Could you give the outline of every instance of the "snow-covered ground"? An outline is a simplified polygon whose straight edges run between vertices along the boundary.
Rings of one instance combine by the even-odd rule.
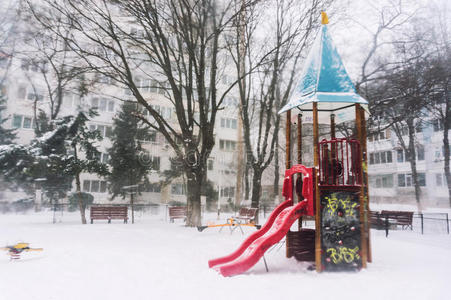
[[[55,299],[59,300],[118,299],[206,299],[211,300],[234,299],[447,299],[451,293],[449,278],[451,274],[451,236],[443,233],[422,235],[414,231],[392,231],[387,239],[382,231],[372,231],[373,261],[366,270],[356,273],[318,273],[307,270],[308,264],[285,258],[285,247],[275,248],[265,256],[270,270],[267,274],[262,260],[244,274],[229,278],[224,278],[207,267],[207,260],[232,252],[254,229],[246,227],[244,236],[238,230],[231,234],[228,230],[208,229],[201,233],[195,229],[184,227],[181,221],[171,224],[161,216],[143,215],[138,217],[134,225],[115,221],[111,224],[101,221],[86,225],[79,224],[79,215],[65,213],[60,222],[52,225],[52,213],[40,213],[0,215],[0,247],[22,241],[31,243],[31,247],[43,247],[45,251],[24,253],[19,261],[10,261],[7,254],[0,252],[0,300]]]

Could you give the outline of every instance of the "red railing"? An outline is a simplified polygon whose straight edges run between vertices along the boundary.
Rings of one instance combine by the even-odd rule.
[[[323,186],[352,186],[361,185],[362,181],[362,164],[360,146],[359,141],[353,139],[339,138],[340,139],[322,140],[319,144],[319,159],[320,163],[319,170],[319,184]]]

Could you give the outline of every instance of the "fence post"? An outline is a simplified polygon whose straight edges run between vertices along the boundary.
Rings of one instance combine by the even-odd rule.
[[[424,232],[424,224],[423,217],[423,213],[420,213],[421,221],[421,234],[425,233]]]
[[[386,237],[388,237],[389,230],[389,226],[388,217],[386,214],[385,219],[385,225]]]
[[[447,228],[447,232],[449,235],[449,222],[448,213],[446,213],[446,218]]]

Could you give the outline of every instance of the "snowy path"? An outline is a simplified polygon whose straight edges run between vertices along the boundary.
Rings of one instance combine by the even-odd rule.
[[[318,274],[307,270],[307,264],[284,258],[285,248],[266,255],[270,271],[266,273],[262,260],[245,274],[230,278],[223,278],[207,267],[207,260],[227,254],[235,249],[245,238],[236,230],[232,236],[227,230],[207,229],[200,234],[196,229],[183,227],[181,222],[171,224],[156,216],[145,216],[132,225],[114,221],[111,225],[99,220],[95,225],[80,225],[78,214],[65,214],[63,223],[51,224],[51,216],[46,213],[25,215],[0,215],[0,246],[21,241],[30,242],[32,247],[43,247],[45,252],[25,253],[20,261],[10,261],[7,255],[0,253],[0,300],[41,299],[45,300],[132,299],[203,299],[214,300],[235,298],[240,299],[446,299],[450,293],[449,276],[451,272],[451,236],[446,234],[422,236],[415,232],[405,231],[391,232],[387,240],[382,231],[372,231],[372,239],[374,260],[367,270],[357,273],[328,273]],[[247,234],[255,229],[245,228]]]

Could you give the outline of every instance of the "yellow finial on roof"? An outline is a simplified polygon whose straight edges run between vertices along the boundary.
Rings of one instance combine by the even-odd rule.
[[[321,14],[322,20],[322,24],[324,24],[324,25],[329,23],[328,17],[326,13],[327,12],[322,11]]]

